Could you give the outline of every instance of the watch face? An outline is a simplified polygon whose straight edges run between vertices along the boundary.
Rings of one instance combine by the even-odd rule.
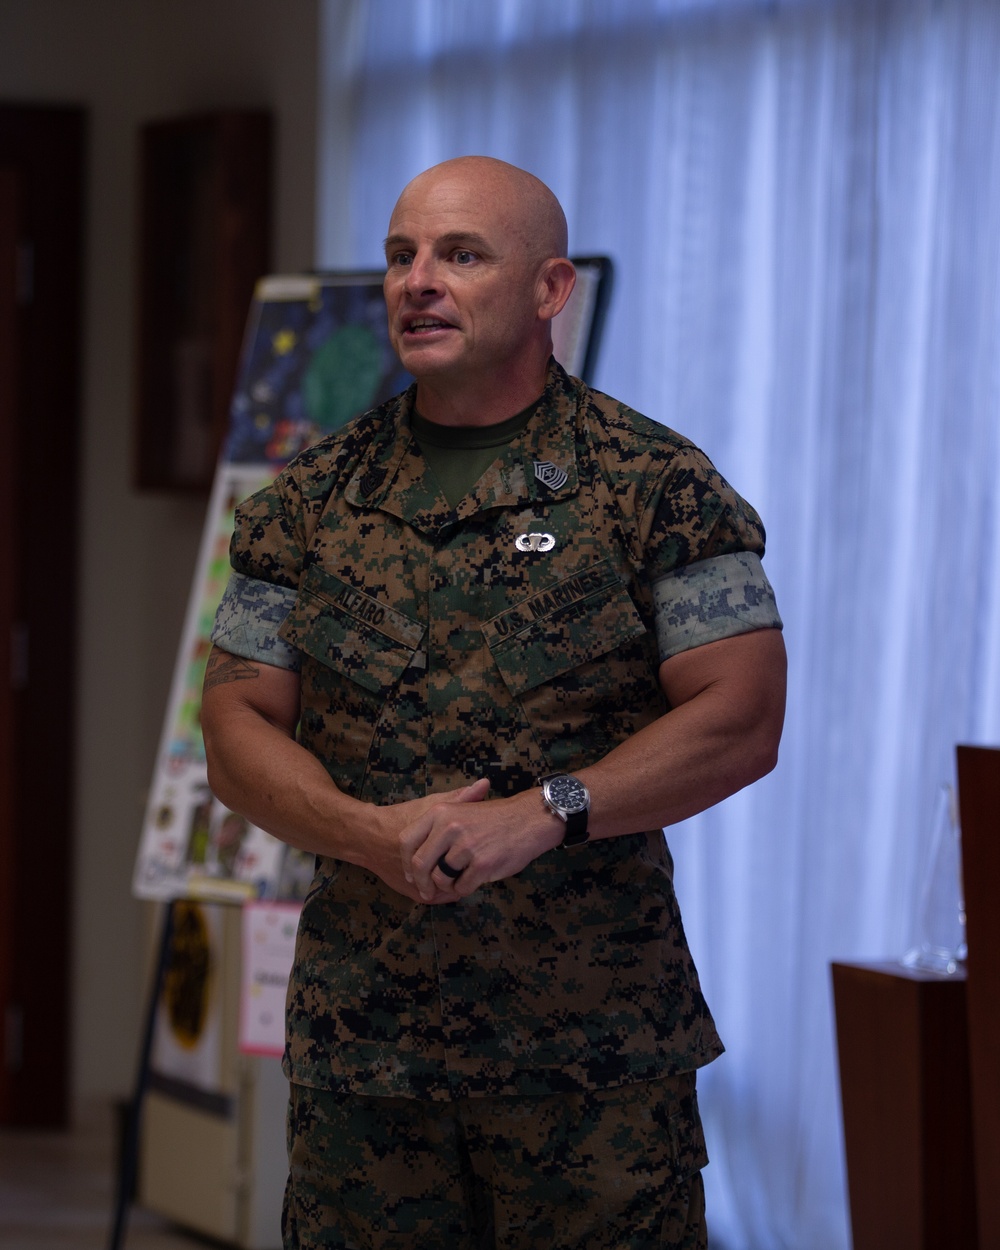
[[[565,812],[572,813],[586,810],[589,805],[589,794],[582,782],[571,776],[563,775],[552,778],[545,785],[547,799],[552,805]]]

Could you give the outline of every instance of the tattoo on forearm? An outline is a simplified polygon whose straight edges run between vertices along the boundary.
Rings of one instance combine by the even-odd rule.
[[[240,657],[216,651],[210,655],[206,670],[204,689],[209,689],[217,685],[240,680],[255,679],[259,678],[259,670],[256,665]]]

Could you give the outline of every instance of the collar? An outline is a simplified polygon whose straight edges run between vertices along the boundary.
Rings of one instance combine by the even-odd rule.
[[[541,400],[527,427],[499,452],[497,461],[483,476],[473,492],[455,509],[450,508],[425,470],[425,463],[412,436],[411,423],[416,389],[415,384],[372,415],[380,427],[345,490],[344,498],[351,507],[380,510],[423,532],[435,532],[487,510],[562,502],[578,492],[577,439],[584,409],[583,384],[571,377],[552,358]]]

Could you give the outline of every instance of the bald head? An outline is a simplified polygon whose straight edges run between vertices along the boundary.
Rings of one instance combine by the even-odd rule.
[[[556,197],[542,181],[525,170],[495,158],[482,156],[463,156],[443,162],[416,176],[404,189],[397,203],[396,210],[412,195],[444,195],[456,201],[467,200],[489,204],[497,214],[503,228],[533,264],[555,257],[566,257],[568,247],[568,235],[565,215]]]
[[[566,222],[557,200],[543,183],[525,171],[490,157],[461,157],[425,170],[406,186],[394,207],[385,244],[387,269],[384,284],[391,342],[403,365],[417,378],[419,411],[431,420],[454,424],[490,424],[516,414],[538,397],[544,386],[552,345],[551,323],[568,300],[576,278],[572,264],[566,257]]]

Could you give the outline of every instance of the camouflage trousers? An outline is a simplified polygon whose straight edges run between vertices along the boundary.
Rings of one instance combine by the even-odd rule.
[[[707,1242],[701,1169],[707,1161],[692,1073],[614,1089],[548,1096],[463,1099],[448,1103],[337,1094],[293,1084],[289,1112],[289,1174],[283,1218],[284,1250],[604,1250],[705,1250]]]

